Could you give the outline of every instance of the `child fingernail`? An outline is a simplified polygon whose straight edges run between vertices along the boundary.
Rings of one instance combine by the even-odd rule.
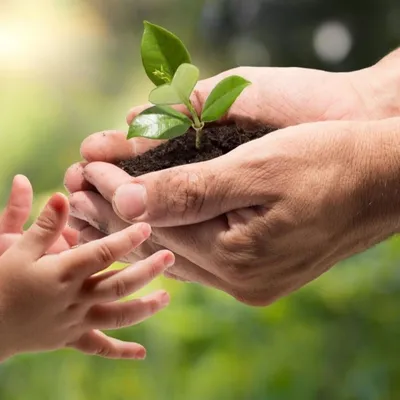
[[[168,253],[165,257],[164,260],[164,265],[168,268],[173,266],[175,262],[175,258],[173,254],[172,253]]]
[[[146,358],[146,350],[144,349],[142,349],[138,351],[136,355],[136,358],[142,360]]]
[[[135,228],[136,232],[138,232],[147,238],[150,236],[151,232],[151,228],[149,224],[145,223],[138,223],[133,225]]]
[[[160,302],[161,306],[163,306],[163,307],[169,304],[170,301],[170,297],[168,293],[166,292],[165,292],[161,295]]]

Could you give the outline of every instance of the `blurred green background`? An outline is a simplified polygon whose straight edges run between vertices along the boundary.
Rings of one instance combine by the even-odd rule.
[[[398,1],[238,0],[34,0],[0,0],[0,203],[4,205],[12,178],[17,173],[27,174],[35,188],[35,213],[52,192],[61,190],[65,168],[79,159],[79,143],[90,133],[106,129],[125,129],[125,116],[129,107],[144,102],[150,85],[140,67],[139,46],[143,18],[163,25],[183,37],[205,77],[235,65],[292,65],[322,68],[337,71],[361,68],[373,63],[400,43],[400,5]],[[19,356],[0,365],[0,400],[121,400],[126,399],[161,400],[269,400],[292,399],[351,400],[400,399],[400,240],[393,239],[365,253],[344,262],[307,287],[265,309],[251,309],[216,291],[160,279],[144,290],[166,287],[173,294],[170,307],[143,324],[115,333],[116,337],[142,342],[148,349],[148,356],[145,362],[111,361],[67,351],[38,355]]]

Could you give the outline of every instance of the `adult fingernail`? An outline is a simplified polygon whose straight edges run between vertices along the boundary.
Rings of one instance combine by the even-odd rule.
[[[113,201],[117,213],[124,219],[128,220],[132,220],[141,216],[145,212],[146,208],[146,204],[147,194],[146,189],[143,185],[137,184],[126,184],[121,186],[116,190]]]

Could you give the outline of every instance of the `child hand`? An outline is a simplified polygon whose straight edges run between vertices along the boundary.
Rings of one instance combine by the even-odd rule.
[[[17,175],[13,181],[8,203],[0,218],[0,255],[4,253],[15,241],[21,237],[24,225],[27,221],[31,213],[33,197],[33,193],[31,185],[29,181],[25,176]],[[60,237],[47,252],[48,254],[57,253],[68,249],[78,244],[78,232],[66,226]]]
[[[142,359],[145,355],[145,348],[138,344],[119,341],[103,334],[98,329],[106,330],[130,326],[146,319],[167,305],[170,296],[163,290],[139,299],[123,302],[118,300],[138,290],[174,263],[174,255],[166,250],[157,253],[133,266],[129,266],[124,269],[97,274],[130,252],[146,240],[150,234],[150,226],[144,223],[137,224],[110,236],[55,255],[44,255],[59,238],[66,224],[69,211],[68,200],[61,194],[56,194],[50,200],[37,220],[0,258],[0,360],[19,353],[55,350],[65,347],[71,347],[88,354],[94,354],[110,358],[121,358]]]

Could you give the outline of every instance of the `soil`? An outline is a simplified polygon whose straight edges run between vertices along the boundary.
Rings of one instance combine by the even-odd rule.
[[[276,129],[270,126],[266,126],[252,130],[244,130],[233,124],[224,126],[211,126],[203,128],[202,145],[200,150],[196,149],[195,142],[195,132],[191,129],[184,135],[170,140],[150,150],[143,154],[121,162],[117,165],[132,176],[136,177],[147,173],[187,164],[205,161],[221,156],[231,151],[240,145],[249,141],[260,138]]]

